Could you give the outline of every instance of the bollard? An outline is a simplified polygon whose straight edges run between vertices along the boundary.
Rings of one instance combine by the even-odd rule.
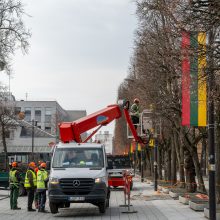
[[[132,214],[132,213],[136,213],[138,212],[134,210],[130,210],[130,208],[132,205],[130,203],[130,187],[131,179],[130,175],[126,170],[125,173],[125,199],[127,195],[128,201],[128,205],[125,207],[128,207],[128,210],[126,211],[121,212],[123,213]]]
[[[125,203],[127,203],[126,200],[126,170],[123,170],[123,174],[124,186],[124,204],[123,205],[119,205],[119,207],[127,207],[129,206]]]

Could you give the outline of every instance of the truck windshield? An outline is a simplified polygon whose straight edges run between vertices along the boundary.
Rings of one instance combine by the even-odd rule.
[[[131,165],[130,160],[128,156],[114,156],[108,155],[107,157],[108,167],[111,169],[118,169],[127,168],[131,168]]]
[[[53,168],[100,168],[104,166],[103,154],[103,150],[100,148],[57,148],[54,153],[53,164]]]

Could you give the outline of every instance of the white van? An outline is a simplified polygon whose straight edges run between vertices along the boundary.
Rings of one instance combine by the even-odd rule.
[[[108,184],[107,161],[105,152],[105,148],[102,144],[88,143],[79,144],[77,143],[59,143],[54,149],[51,164],[50,176],[48,188],[49,202],[51,213],[57,213],[59,208],[70,207],[70,203],[90,203],[99,207],[100,213],[104,213],[109,204],[110,192]]]

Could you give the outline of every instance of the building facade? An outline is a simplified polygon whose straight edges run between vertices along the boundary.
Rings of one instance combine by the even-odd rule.
[[[82,117],[86,116],[86,110],[65,110],[60,106],[58,102],[54,101],[15,101],[15,110],[16,116],[22,112],[24,116],[23,120],[18,120],[18,126],[14,129],[10,131],[9,139],[7,137],[7,150],[9,157],[10,162],[15,161],[13,160],[24,162],[30,161],[30,156],[33,160],[33,156],[39,159],[44,159],[49,156],[53,145],[59,141],[59,133],[58,124],[63,121],[71,122]],[[0,153],[4,149],[0,146]],[[86,134],[83,134],[84,138],[86,137]]]
[[[107,154],[112,154],[113,152],[113,135],[108,132],[110,131],[104,131],[103,134],[101,130],[99,133],[95,135],[95,142],[99,142],[105,145],[105,149]]]

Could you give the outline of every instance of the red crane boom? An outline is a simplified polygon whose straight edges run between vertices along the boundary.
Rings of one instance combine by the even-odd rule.
[[[60,133],[60,137],[61,141],[65,143],[73,141],[80,143],[88,141],[101,127],[106,125],[113,121],[115,119],[119,119],[122,115],[122,108],[127,122],[133,135],[135,140],[140,143],[142,143],[141,139],[137,134],[136,130],[132,122],[128,111],[129,109],[129,102],[127,101],[128,102],[123,102],[123,104],[118,104],[110,105],[103,109],[94,113],[77,120],[72,122],[63,122],[59,124]],[[93,128],[98,127],[96,126],[100,126],[85,140],[81,140],[81,134]]]

